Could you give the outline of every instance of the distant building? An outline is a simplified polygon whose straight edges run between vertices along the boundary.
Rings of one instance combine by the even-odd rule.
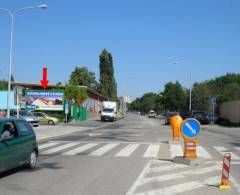
[[[126,113],[127,109],[127,105],[125,104],[129,103],[130,98],[125,96],[120,96],[119,98],[118,96],[120,106],[119,104],[119,111],[123,113]]]
[[[131,103],[131,100],[129,96],[120,96],[122,97],[124,102],[127,103]]]

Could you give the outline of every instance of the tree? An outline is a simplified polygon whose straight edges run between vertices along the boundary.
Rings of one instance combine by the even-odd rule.
[[[141,101],[141,111],[145,112],[145,113],[150,111],[151,110],[155,110],[156,106],[156,102],[157,94],[153,93],[146,93],[142,96]]]
[[[13,75],[11,73],[11,82],[15,82],[15,79]]]
[[[114,75],[114,71],[112,55],[105,49],[104,49],[100,55],[99,57],[100,65],[99,63],[100,75],[100,80],[99,89],[100,93],[111,100],[116,100],[117,98],[117,84]]]
[[[240,85],[234,82],[234,83],[227,84],[225,89],[224,90],[220,99],[220,101],[225,102],[225,101],[238,100],[240,99]]]
[[[74,103],[80,106],[82,106],[83,102],[87,99],[87,96],[88,98],[86,90],[77,86],[72,85],[68,85],[65,87],[64,98],[65,100],[74,101]]]
[[[177,80],[175,83],[169,82],[165,85],[165,88],[162,94],[162,101],[164,102],[164,106],[166,110],[173,111],[179,111],[186,110],[186,101],[187,99],[186,90],[183,89],[181,85]]]
[[[86,86],[92,89],[96,90],[98,85],[98,84],[95,77],[95,73],[90,71],[89,71],[87,67],[75,67],[75,69],[71,74],[69,82],[70,85],[85,86]]]
[[[205,111],[209,110],[210,106],[210,102],[211,94],[210,90],[207,84],[208,83],[202,82],[204,83],[195,83],[193,87],[192,94],[192,108],[195,110],[201,110]]]
[[[0,80],[0,90],[7,90],[8,86],[8,82],[4,80]]]

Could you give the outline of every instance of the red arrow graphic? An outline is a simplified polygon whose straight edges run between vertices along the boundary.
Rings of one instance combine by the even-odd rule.
[[[41,84],[44,90],[46,90],[47,86],[48,86],[47,73],[47,69],[45,66],[43,69],[43,79],[41,80]]]

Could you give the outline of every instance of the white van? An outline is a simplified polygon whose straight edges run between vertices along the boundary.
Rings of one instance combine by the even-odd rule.
[[[155,111],[151,110],[148,115],[149,118],[156,118],[156,114]]]

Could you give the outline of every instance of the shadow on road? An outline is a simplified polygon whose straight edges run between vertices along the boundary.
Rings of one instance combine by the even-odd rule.
[[[58,163],[38,163],[36,168],[34,169],[29,169],[25,166],[17,167],[19,168],[12,169],[8,171],[6,171],[2,173],[0,173],[0,179],[6,177],[13,175],[19,172],[34,172],[39,171],[43,169],[54,169],[54,170],[58,169],[62,169],[63,167]]]

